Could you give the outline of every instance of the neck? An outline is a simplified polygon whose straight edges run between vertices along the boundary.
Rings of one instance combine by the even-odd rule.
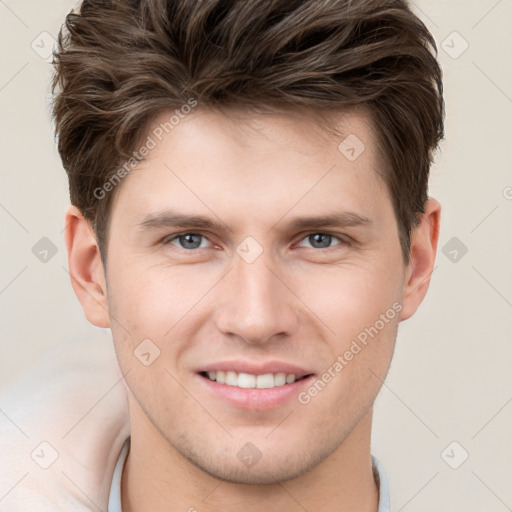
[[[240,510],[247,512],[302,512],[306,510],[327,510],[339,512],[376,512],[378,507],[378,491],[373,475],[370,450],[372,411],[370,410],[335,451],[313,469],[292,480],[263,485],[240,484],[221,480],[206,473],[179,454],[160,435],[152,425],[144,422],[132,422],[132,430],[130,451],[126,460],[122,480],[122,498],[123,512],[218,512],[234,512]]]

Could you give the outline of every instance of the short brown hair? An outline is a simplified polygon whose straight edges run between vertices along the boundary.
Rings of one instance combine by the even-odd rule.
[[[60,32],[54,58],[53,101],[52,110],[60,155],[69,178],[70,198],[94,227],[105,263],[109,213],[113,192],[99,200],[96,193],[131,154],[151,119],[165,110],[178,108],[194,98],[202,108],[238,107],[260,111],[266,107],[285,110],[309,109],[316,112],[341,111],[361,106],[369,108],[385,170],[383,176],[391,194],[398,225],[404,261],[409,262],[410,235],[428,198],[428,177],[435,150],[444,135],[444,109],[442,72],[437,60],[437,47],[428,29],[402,0],[85,0],[78,11],[69,14]]]

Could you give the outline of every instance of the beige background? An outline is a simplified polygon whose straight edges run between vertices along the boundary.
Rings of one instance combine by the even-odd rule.
[[[393,511],[431,511],[500,512],[512,509],[512,444],[511,439],[512,409],[512,176],[509,153],[512,142],[512,63],[511,0],[452,1],[422,0],[412,6],[433,33],[438,44],[444,73],[447,109],[446,136],[432,171],[431,194],[443,203],[443,222],[438,259],[428,297],[415,317],[402,324],[392,369],[376,404],[373,452],[384,463],[390,483]],[[60,25],[73,3],[62,0],[0,0],[0,28],[1,46],[0,89],[2,167],[0,193],[0,220],[2,231],[2,264],[0,272],[0,299],[2,330],[0,361],[0,388],[15,378],[49,348],[65,340],[86,335],[97,337],[104,334],[87,323],[69,284],[63,234],[63,214],[68,203],[66,178],[53,142],[48,112],[50,66],[41,56],[47,48],[43,31],[56,38]],[[31,250],[45,236],[55,245],[57,253],[44,264]],[[469,457],[458,469],[452,469],[446,461],[455,466],[467,450]],[[468,249],[462,256],[461,243]]]

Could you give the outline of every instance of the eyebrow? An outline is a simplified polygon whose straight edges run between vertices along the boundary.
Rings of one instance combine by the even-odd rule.
[[[221,222],[213,220],[207,217],[199,215],[187,215],[169,210],[155,214],[147,216],[142,222],[136,225],[141,229],[148,230],[165,228],[190,227],[201,229],[206,229],[220,231],[225,231],[229,229],[226,225]]]
[[[147,216],[142,222],[136,225],[140,230],[152,230],[166,228],[186,227],[223,232],[232,230],[226,224],[201,215],[188,215],[175,212],[171,210],[170,210]],[[367,217],[358,213],[346,211],[314,217],[310,216],[295,217],[286,223],[286,228],[291,230],[310,229],[316,229],[334,227],[342,228],[371,225],[372,221]],[[282,222],[281,220],[272,227],[271,230],[278,224]]]
[[[328,215],[324,215],[316,217],[306,216],[308,217],[296,217],[287,223],[287,227],[292,230],[307,229],[315,229],[333,227],[340,227],[342,228],[368,225],[372,224],[372,220],[365,216],[355,212],[340,212]]]

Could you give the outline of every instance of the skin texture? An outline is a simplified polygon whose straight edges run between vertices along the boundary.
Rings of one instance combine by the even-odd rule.
[[[377,171],[379,163],[372,127],[364,113],[347,113],[337,120],[342,138],[326,134],[308,116],[258,115],[232,116],[198,109],[181,121],[117,187],[110,224],[106,276],[92,229],[74,206],[66,214],[66,240],[73,286],[90,323],[111,328],[117,356],[129,390],[132,442],[122,481],[123,511],[222,511],[377,510],[378,494],[371,470],[370,449],[372,406],[391,362],[399,322],[413,315],[426,294],[434,262],[439,230],[440,204],[432,198],[412,235],[410,264],[403,265],[397,225],[388,191]],[[295,395],[277,408],[236,407],[210,392],[197,372],[206,365],[223,360],[278,361],[299,365],[319,379],[366,329],[394,307],[396,313],[354,357],[305,406]],[[190,225],[141,227],[145,220],[169,209],[186,215],[202,215],[222,224],[225,229],[198,229]],[[296,217],[315,217],[349,211],[369,220],[361,225],[308,229],[293,229],[289,223]],[[367,148],[353,163],[338,148],[338,144],[349,134],[355,134]],[[133,353],[145,338],[158,347],[161,355],[146,367]],[[240,256],[237,250],[249,235],[263,252],[250,264]],[[236,454],[250,442],[262,456],[251,468],[244,465]],[[173,234],[199,234],[195,249]],[[314,233],[328,233],[334,236],[315,245]],[[164,112],[154,126],[170,116]]]

